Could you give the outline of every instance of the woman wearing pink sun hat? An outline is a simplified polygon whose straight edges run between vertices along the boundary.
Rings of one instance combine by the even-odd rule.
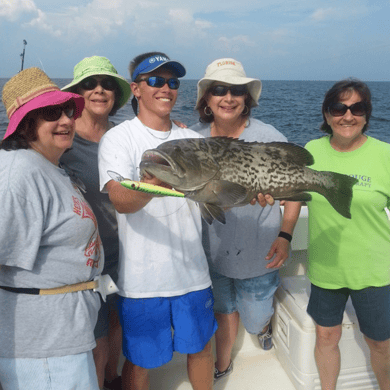
[[[99,286],[94,279],[99,276],[103,267],[103,251],[95,217],[79,188],[59,165],[59,160],[65,150],[71,147],[75,132],[75,119],[80,116],[84,106],[84,98],[78,95],[60,90],[43,71],[37,68],[29,68],[17,74],[4,85],[2,99],[9,118],[9,124],[0,147],[0,214],[0,267],[0,380],[3,390],[53,388],[57,390],[82,389],[99,390],[92,353],[95,343],[93,332],[100,304],[100,296],[93,290]]]

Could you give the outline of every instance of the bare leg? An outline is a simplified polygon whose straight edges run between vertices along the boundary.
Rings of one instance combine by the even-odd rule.
[[[109,346],[108,341],[108,337],[106,336],[100,338],[96,340],[96,346],[93,351],[93,355],[97,373],[99,388],[102,389],[103,387],[105,375],[105,368],[107,364],[108,360]]]
[[[148,370],[144,368],[135,365],[126,359],[123,367],[122,374],[122,390],[149,390],[149,379]]]
[[[316,324],[316,335],[315,358],[321,382],[322,390],[335,390],[338,376],[340,371],[340,351],[338,345],[342,332],[342,326],[340,325],[333,327],[323,327]]]
[[[227,369],[230,363],[231,359],[231,353],[238,333],[239,323],[239,315],[238,311],[233,313],[227,314],[215,313],[215,316],[218,323],[218,328],[215,334],[216,350],[217,359],[215,366],[219,371],[223,371]]]
[[[386,390],[390,389],[390,340],[380,341],[375,341],[366,337],[364,337],[370,349],[371,359],[371,364],[381,390]]]
[[[108,361],[105,370],[105,378],[110,381],[114,379],[118,376],[118,369],[119,359],[121,351],[122,339],[122,333],[118,315],[116,311],[112,311],[110,314],[109,332],[108,337],[109,348]]]
[[[212,354],[211,341],[209,341],[205,347],[201,352],[193,354],[188,354],[187,359],[187,369],[190,382],[194,390],[212,390],[213,386],[213,358]]]

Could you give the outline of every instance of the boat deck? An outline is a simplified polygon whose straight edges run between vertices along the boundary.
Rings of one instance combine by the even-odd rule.
[[[245,330],[241,324],[233,354],[234,368],[232,373],[228,376],[219,380],[213,387],[217,390],[251,390],[255,389],[260,390],[264,389],[281,390],[296,390],[275,355],[274,349],[266,352],[259,347],[256,336],[249,335]],[[173,360],[165,366],[150,371],[150,390],[192,390],[187,374],[186,367],[186,359],[185,355],[175,354]]]

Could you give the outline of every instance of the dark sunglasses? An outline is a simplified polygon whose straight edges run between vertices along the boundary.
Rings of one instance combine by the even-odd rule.
[[[342,103],[338,102],[333,104],[329,106],[328,111],[331,116],[338,117],[345,115],[348,109],[350,110],[352,115],[357,116],[363,116],[365,115],[367,111],[366,106],[363,102],[358,102],[352,105],[348,106]]]
[[[144,81],[146,82],[148,86],[154,87],[157,88],[161,88],[166,84],[168,84],[168,87],[173,90],[177,90],[178,89],[180,85],[180,81],[176,78],[171,78],[167,79],[163,77],[159,76],[151,76],[151,77],[139,79],[139,82]]]
[[[108,77],[101,80],[99,80],[93,77],[91,77],[84,80],[80,83],[80,87],[85,90],[92,90],[94,89],[100,84],[102,88],[109,91],[113,91],[116,89],[117,85],[115,81],[111,78]]]
[[[61,118],[63,111],[68,118],[73,118],[75,115],[76,107],[73,101],[70,101],[62,105],[59,105],[43,107],[38,110],[38,115],[39,115],[46,121],[51,122],[59,120]]]
[[[209,90],[210,93],[214,96],[225,96],[230,90],[231,95],[234,96],[241,96],[245,95],[248,91],[246,85],[234,85],[230,86],[220,85],[213,85]]]

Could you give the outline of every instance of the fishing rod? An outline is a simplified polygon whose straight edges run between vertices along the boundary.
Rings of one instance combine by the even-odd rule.
[[[25,48],[26,44],[27,46],[27,41],[25,40],[23,40],[23,51],[21,55],[20,53],[21,61],[22,61],[21,66],[21,72],[23,69],[24,64]]]

